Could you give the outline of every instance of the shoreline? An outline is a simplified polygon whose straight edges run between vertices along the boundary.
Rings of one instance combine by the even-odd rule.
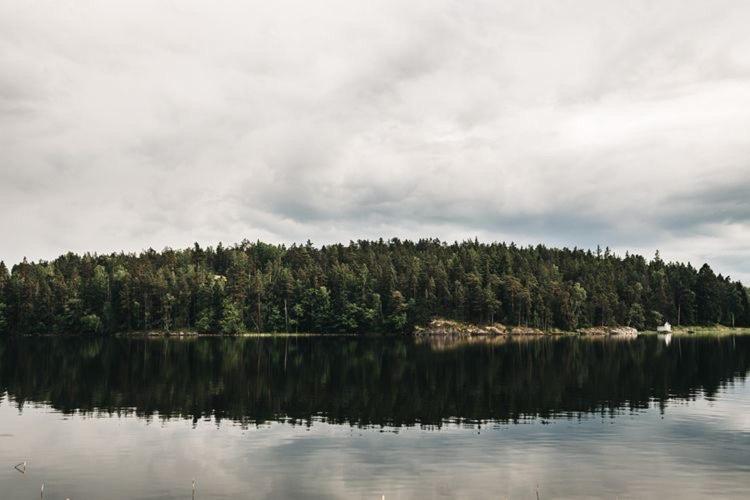
[[[603,337],[607,336],[634,337],[640,333],[635,328],[624,326],[605,326],[580,328],[574,331],[555,329],[543,330],[538,328],[525,326],[511,326],[498,323],[483,325],[472,324],[458,321],[442,319],[434,319],[427,325],[423,327],[416,327],[413,335],[419,337],[476,337],[485,336],[490,337],[501,336],[524,337],[559,336],[586,336]]]
[[[750,327],[731,327],[722,325],[708,326],[677,326],[667,333],[658,332],[654,330],[637,330],[631,327],[617,326],[592,327],[580,328],[575,331],[569,331],[556,329],[542,330],[537,328],[521,326],[508,326],[497,323],[488,325],[480,325],[449,320],[434,320],[426,326],[416,326],[413,332],[405,334],[393,333],[323,333],[301,332],[243,332],[234,334],[204,333],[188,330],[182,330],[167,332],[158,330],[92,334],[76,333],[37,333],[18,335],[11,335],[5,338],[20,337],[93,337],[142,338],[169,338],[180,339],[203,338],[270,338],[341,337],[364,338],[529,338],[554,337],[633,338],[643,335],[699,336],[704,335],[717,336],[743,334],[750,334]]]

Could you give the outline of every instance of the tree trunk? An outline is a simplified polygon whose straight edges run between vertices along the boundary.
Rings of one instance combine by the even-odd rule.
[[[284,302],[285,324],[285,329],[286,333],[289,333],[288,320],[288,315],[287,300],[285,297]]]
[[[148,310],[148,298],[147,293],[144,292],[144,330],[148,330],[149,313]]]

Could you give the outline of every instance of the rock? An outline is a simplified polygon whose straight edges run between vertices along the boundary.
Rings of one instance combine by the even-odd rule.
[[[634,336],[638,336],[638,330],[632,327],[621,326],[617,327],[613,327],[610,331],[610,335]]]
[[[512,335],[543,335],[546,333],[539,329],[531,327],[521,326],[516,326],[511,328],[510,333]]]
[[[578,329],[577,332],[582,335],[597,336],[605,336],[609,335],[622,336],[637,336],[638,332],[635,328],[623,326],[604,326],[602,327],[593,327]]]
[[[463,337],[483,335],[506,335],[509,331],[504,325],[497,323],[486,325],[476,325],[443,319],[434,319],[426,327],[416,327],[413,333],[417,336],[446,336]]]

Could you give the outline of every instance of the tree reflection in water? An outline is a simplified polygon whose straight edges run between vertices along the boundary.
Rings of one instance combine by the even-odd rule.
[[[671,398],[690,399],[701,393],[711,397],[723,383],[745,376],[750,366],[750,337],[686,337],[674,339],[669,345],[652,336],[623,341],[566,337],[523,340],[499,339],[469,342],[394,338],[306,337],[154,339],[118,338],[11,338],[0,342],[0,387],[20,408],[27,402],[44,402],[63,412],[106,413],[133,413],[145,417],[230,420],[246,424],[279,420],[306,423],[315,419],[357,425],[439,425],[447,420],[463,422],[512,421],[529,417],[550,418],[592,412],[618,412],[665,404]]]

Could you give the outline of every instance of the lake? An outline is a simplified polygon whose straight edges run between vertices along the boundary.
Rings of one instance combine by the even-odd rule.
[[[0,499],[38,499],[44,482],[44,499],[338,498],[398,499],[403,498],[747,498],[750,493],[750,385],[745,381],[750,365],[750,336],[689,336],[666,339],[652,335],[629,340],[568,337],[458,341],[443,339],[330,337],[138,338],[16,338],[0,341]]]

